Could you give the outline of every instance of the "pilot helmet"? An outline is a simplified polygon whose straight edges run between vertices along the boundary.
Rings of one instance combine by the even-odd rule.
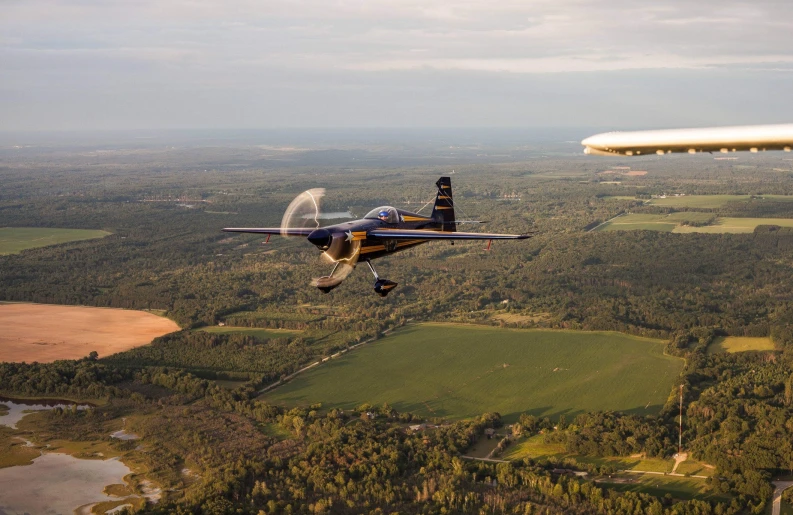
[[[389,216],[390,214],[388,210],[382,210],[378,213],[378,217],[380,220],[387,221],[389,220]]]

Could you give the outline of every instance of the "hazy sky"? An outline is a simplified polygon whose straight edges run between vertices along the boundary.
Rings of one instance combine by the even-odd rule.
[[[498,126],[503,127],[573,126],[630,127],[698,126],[714,124],[793,122],[793,3],[788,0],[723,1],[561,0],[440,0],[287,0],[0,0],[0,130],[167,128],[374,127]]]

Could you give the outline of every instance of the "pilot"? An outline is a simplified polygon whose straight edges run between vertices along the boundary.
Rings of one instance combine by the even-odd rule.
[[[378,213],[378,217],[381,221],[388,222],[389,222],[389,211],[387,210],[383,210]]]

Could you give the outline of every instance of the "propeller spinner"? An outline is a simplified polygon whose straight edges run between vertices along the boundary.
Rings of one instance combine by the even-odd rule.
[[[354,269],[360,255],[361,241],[350,241],[346,233],[339,231],[333,231],[320,227],[321,211],[321,200],[325,193],[325,188],[316,188],[304,192],[297,196],[289,205],[282,219],[281,230],[282,235],[287,235],[289,230],[316,227],[307,237],[308,241],[323,251],[322,259],[335,265],[331,273],[327,276],[316,278],[312,281],[313,285],[326,292],[338,286]]]

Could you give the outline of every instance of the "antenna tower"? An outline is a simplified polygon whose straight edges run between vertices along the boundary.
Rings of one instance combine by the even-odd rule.
[[[682,416],[683,394],[683,386],[681,383],[679,393],[680,391],[679,400],[679,434],[678,455],[682,454]]]

